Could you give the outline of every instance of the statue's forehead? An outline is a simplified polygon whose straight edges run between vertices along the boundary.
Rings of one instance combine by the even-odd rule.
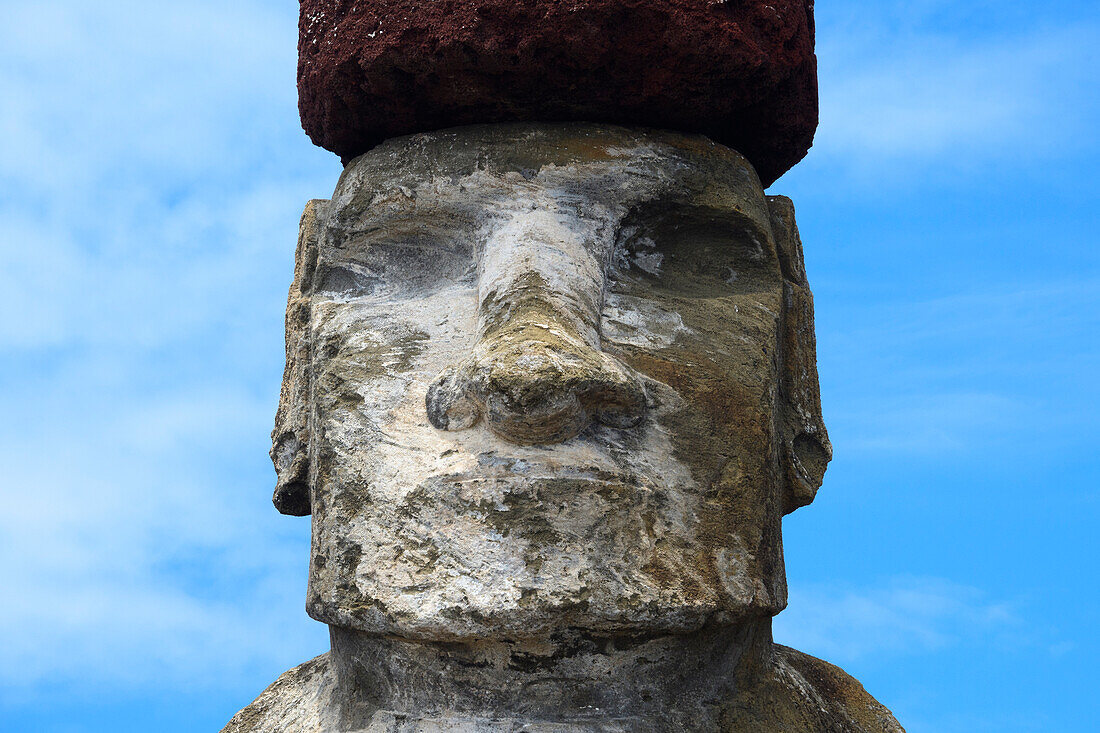
[[[768,211],[760,181],[749,163],[739,154],[703,138],[662,133],[658,136],[630,130],[569,125],[549,128],[508,125],[411,136],[386,143],[348,165],[334,193],[329,225],[347,232],[377,231],[383,227],[410,228],[429,220],[433,227],[456,229],[494,223],[493,215],[524,207],[573,209],[584,215],[620,218],[628,211],[657,207],[667,214],[682,208],[732,213],[752,221],[763,233],[770,230]]]

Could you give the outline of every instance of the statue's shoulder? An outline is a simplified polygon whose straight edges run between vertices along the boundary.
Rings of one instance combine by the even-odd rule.
[[[838,667],[790,648],[776,645],[769,670],[758,681],[721,707],[720,728],[725,731],[753,731],[757,733],[905,733],[894,716],[865,690],[859,682]],[[220,733],[322,733],[334,729],[332,697],[334,681],[327,653],[284,673],[249,705],[237,713]]]
[[[888,709],[871,696],[857,680],[838,667],[788,647],[775,644],[771,671],[763,675],[758,684],[738,695],[724,711],[722,728],[731,731],[753,730],[762,733],[780,733],[905,733],[903,729]]]
[[[261,693],[253,702],[238,712],[221,731],[221,733],[320,733],[330,729],[326,724],[326,716],[331,709],[330,701],[333,685],[329,656],[327,652],[284,673]]]

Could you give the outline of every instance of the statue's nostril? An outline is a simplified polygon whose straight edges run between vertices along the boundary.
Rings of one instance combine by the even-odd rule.
[[[637,426],[641,421],[644,415],[645,406],[644,393],[638,394],[616,395],[611,398],[606,398],[596,404],[600,405],[594,411],[594,416],[601,424],[620,429],[625,429]]]
[[[449,367],[429,387],[425,400],[427,415],[431,424],[439,430],[460,430],[472,427],[480,418],[480,408],[470,395],[465,380],[460,377],[459,370],[454,367]]]
[[[425,400],[428,419],[436,429],[455,431],[472,427],[484,416],[488,427],[493,433],[511,442],[522,444],[550,444],[565,441],[579,434],[594,420],[614,428],[625,429],[637,426],[644,416],[646,393],[640,379],[634,372],[609,355],[596,350],[579,340],[567,342],[528,338],[509,342],[484,342],[470,359],[443,371],[429,388]]]

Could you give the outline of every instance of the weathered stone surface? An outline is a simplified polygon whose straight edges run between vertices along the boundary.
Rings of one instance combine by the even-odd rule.
[[[788,647],[774,644],[771,664],[766,672],[739,691],[738,695],[725,705],[722,731],[803,731],[849,733],[905,733],[890,711],[869,695],[860,683],[838,667]]]
[[[752,167],[737,153],[701,137],[584,125],[505,125],[465,128],[389,141],[347,167],[331,201],[309,204],[288,315],[288,364],[272,454],[280,476],[276,504],[297,511],[310,504],[314,517],[308,609],[314,618],[336,626],[417,639],[515,638],[579,627],[601,633],[677,633],[775,614],[787,602],[779,531],[782,513],[811,499],[831,453],[819,412],[808,294],[797,245],[776,242],[771,217],[790,203],[765,197]],[[798,462],[805,443],[821,461]]]
[[[307,611],[330,626],[331,653],[285,675],[230,722],[225,731],[648,733],[726,731],[896,733],[902,729],[856,682],[835,667],[771,643],[771,619],[786,603],[781,516],[813,500],[831,455],[818,397],[812,305],[791,201],[765,195],[754,169],[741,155],[702,136],[573,123],[479,125],[389,140],[347,166],[331,199],[311,201],[303,216],[287,313],[287,363],[271,452],[278,476],[274,503],[285,513],[314,515]]]
[[[250,704],[238,712],[222,729],[222,733],[326,733],[339,730],[338,707],[334,705],[336,679],[332,672],[328,653],[324,654],[286,672],[267,688]]]
[[[298,80],[302,124],[314,142],[348,161],[381,141],[394,136],[466,124],[513,121],[589,121],[645,126],[702,133],[745,154],[766,186],[802,158],[812,143],[818,112],[812,0],[436,0],[302,0],[301,5]]]

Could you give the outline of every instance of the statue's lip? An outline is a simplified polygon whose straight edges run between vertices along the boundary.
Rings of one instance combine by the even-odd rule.
[[[453,484],[492,481],[513,481],[517,479],[533,482],[557,481],[564,482],[578,482],[608,484],[637,484],[638,475],[632,474],[624,474],[620,476],[591,476],[560,474],[496,474],[472,475],[468,472],[452,474],[445,474],[433,478],[437,480],[443,480]]]
[[[616,472],[600,471],[577,471],[545,472],[541,471],[521,472],[475,470],[441,474],[431,477],[430,483],[452,486],[501,486],[506,489],[527,488],[536,490],[540,488],[567,489],[572,488],[577,489],[614,490],[629,489],[633,491],[654,491],[659,485],[657,477],[648,478],[631,471]]]
[[[543,486],[589,486],[629,488],[642,491],[653,490],[690,480],[689,476],[675,477],[680,471],[670,471],[668,466],[641,451],[637,456],[623,456],[617,459],[600,452],[584,442],[569,441],[550,450],[541,450],[536,447],[519,447],[516,452],[493,450],[468,453],[449,465],[439,462],[422,483],[457,486],[505,484],[511,487],[524,484]]]

